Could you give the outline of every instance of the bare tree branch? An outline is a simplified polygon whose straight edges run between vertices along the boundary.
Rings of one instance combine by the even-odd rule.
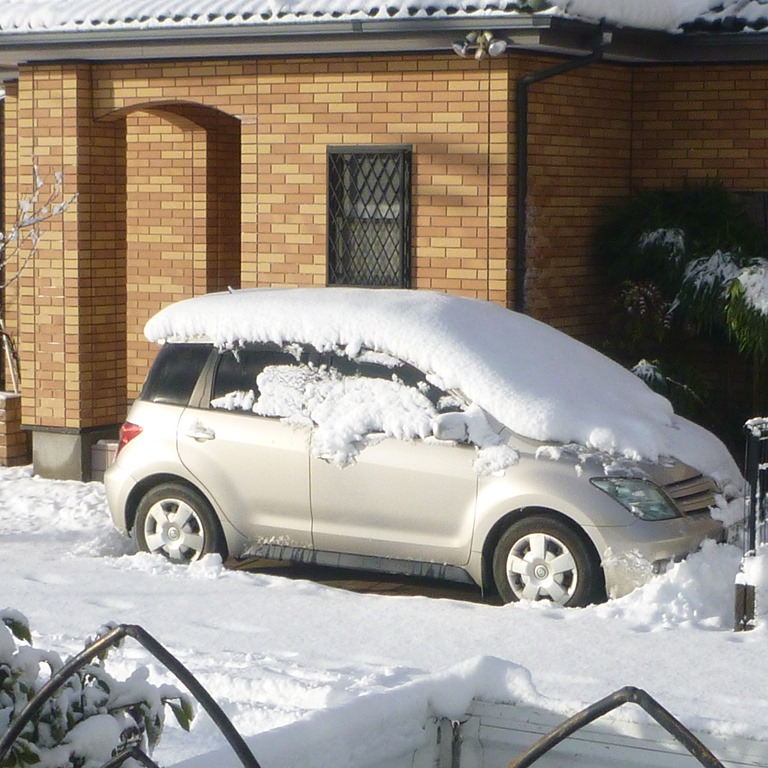
[[[42,225],[54,217],[62,215],[77,201],[77,193],[65,197],[63,189],[64,177],[62,171],[55,174],[53,183],[49,185],[46,193],[46,183],[40,174],[37,158],[32,156],[33,191],[30,196],[18,201],[16,218],[8,234],[0,232],[0,291],[4,290],[16,282],[31,263],[36,255],[42,234]],[[6,332],[3,320],[0,318],[0,344],[11,378],[11,383],[15,392],[19,392],[20,372],[18,356],[12,337]]]

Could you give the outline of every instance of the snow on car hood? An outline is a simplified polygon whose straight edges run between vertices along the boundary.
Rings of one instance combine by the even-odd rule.
[[[224,348],[247,342],[303,342],[322,350],[341,349],[352,356],[365,349],[391,354],[433,375],[444,389],[457,389],[517,434],[540,441],[577,442],[589,448],[635,459],[657,460],[661,456],[672,456],[715,478],[721,484],[740,483],[740,473],[724,446],[714,435],[675,415],[669,401],[650,390],[642,380],[598,352],[543,323],[488,302],[424,291],[352,288],[258,288],[206,295],[181,301],[163,309],[146,324],[145,335],[152,341],[207,339]]]

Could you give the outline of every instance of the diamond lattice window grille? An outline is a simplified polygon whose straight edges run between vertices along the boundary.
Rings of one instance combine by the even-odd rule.
[[[329,285],[351,285],[377,287],[410,287],[410,223],[411,151],[409,147],[360,148],[329,147],[327,154],[328,178],[328,263],[327,280]]]

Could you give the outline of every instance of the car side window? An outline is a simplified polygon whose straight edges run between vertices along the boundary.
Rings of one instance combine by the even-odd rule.
[[[463,404],[459,398],[446,392],[431,382],[423,372],[409,364],[393,358],[380,362],[376,360],[377,355],[365,353],[354,359],[342,356],[335,356],[331,365],[343,376],[391,380],[401,383],[406,387],[416,389],[428,399],[438,413],[463,410]]]
[[[140,394],[140,399],[156,403],[187,406],[200,374],[213,350],[210,344],[188,343],[168,343],[161,347],[153,363]]]
[[[210,401],[211,407],[215,409],[241,412],[258,413],[253,409],[260,397],[259,379],[266,371],[281,370],[299,368],[303,365],[300,361],[301,350],[285,350],[270,346],[240,348],[221,352],[216,367]]]

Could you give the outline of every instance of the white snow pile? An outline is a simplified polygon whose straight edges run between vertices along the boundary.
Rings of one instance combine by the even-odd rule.
[[[199,296],[164,308],[147,323],[144,334],[152,341],[207,339],[225,349],[249,342],[305,343],[321,351],[338,350],[352,358],[364,351],[389,354],[422,370],[434,384],[447,391],[457,391],[513,431],[533,440],[580,444],[590,449],[634,459],[656,460],[661,456],[672,456],[699,469],[724,486],[740,487],[740,473],[726,449],[712,434],[675,415],[670,404],[630,372],[589,347],[540,322],[483,301],[423,291],[310,288],[288,289],[262,288]]]
[[[417,389],[406,386],[398,380],[372,379],[342,376],[336,370],[302,364],[294,366],[270,366],[257,376],[258,400],[253,391],[232,393],[211,402],[214,407],[243,408],[259,415],[280,417],[289,424],[314,427],[311,444],[312,456],[330,461],[340,467],[353,463],[364,445],[382,434],[403,440],[422,439],[432,436],[432,420],[438,413],[428,398]]]

